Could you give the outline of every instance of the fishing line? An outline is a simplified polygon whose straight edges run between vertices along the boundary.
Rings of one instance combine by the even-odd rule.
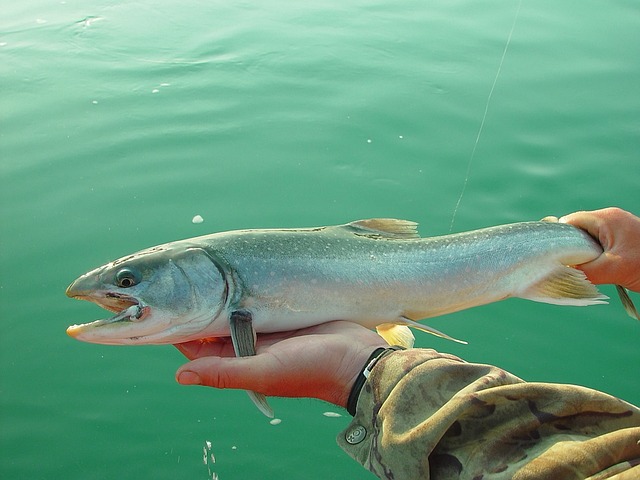
[[[453,212],[449,232],[452,232],[456,216],[467,186],[473,161],[475,157],[480,138],[482,134],[487,116],[490,103],[507,53],[522,5],[522,0],[520,0],[514,16],[512,25],[506,41],[498,67],[497,71],[488,95],[485,106],[484,111],[473,147],[467,166],[466,173],[461,191]]]

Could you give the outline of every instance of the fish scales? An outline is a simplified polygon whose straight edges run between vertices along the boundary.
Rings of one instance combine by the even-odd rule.
[[[121,258],[82,275],[67,288],[67,296],[91,301],[117,314],[110,318],[68,327],[67,333],[78,340],[106,344],[165,344],[230,335],[237,356],[255,355],[256,333],[294,330],[336,320],[352,321],[376,330],[388,343],[411,347],[414,339],[408,326],[456,341],[460,341],[417,321],[513,297],[555,304],[580,306],[604,303],[606,299],[576,266],[593,260],[603,252],[601,246],[585,232],[570,225],[553,222],[525,222],[436,237],[419,238],[414,222],[391,219],[368,219],[343,225],[303,229],[244,230],[218,233],[160,245]],[[247,392],[264,415],[274,416],[263,394]]]
[[[540,222],[530,222],[489,228],[478,231],[440,237],[403,239],[357,235],[338,227],[292,231],[275,230],[234,232],[202,238],[202,245],[223,258],[243,282],[243,299],[239,305],[256,309],[254,320],[257,331],[279,331],[292,324],[301,327],[332,319],[352,320],[370,327],[406,315],[415,320],[436,316],[512,296],[514,284],[524,276],[528,281],[541,275],[534,262],[548,263],[561,257],[575,265],[596,258],[600,249],[590,238],[569,225]],[[524,262],[533,266],[525,273],[521,272]],[[210,328],[207,333],[218,333],[216,328]],[[562,245],[562,254],[555,252]]]
[[[515,296],[552,303],[580,305],[599,303],[604,299],[579,271],[565,267],[591,261],[603,251],[588,234],[570,225],[544,222],[525,222],[436,237],[419,238],[413,222],[389,219],[372,219],[336,226],[300,229],[245,230],[217,233],[157,246],[119,259],[81,276],[67,290],[69,296],[92,301],[114,312],[121,312],[133,305],[139,305],[136,316],[119,315],[113,318],[70,327],[67,333],[81,340],[99,343],[174,343],[212,336],[229,336],[229,315],[236,310],[250,311],[253,328],[258,332],[291,330],[338,319],[353,321],[369,327],[391,324],[419,326],[411,322]]]

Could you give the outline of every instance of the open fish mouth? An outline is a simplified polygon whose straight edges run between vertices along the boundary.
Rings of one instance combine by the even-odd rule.
[[[117,323],[139,322],[145,318],[149,312],[150,308],[141,301],[133,297],[119,293],[107,292],[98,294],[94,293],[90,295],[74,294],[71,292],[67,291],[68,296],[81,300],[86,300],[96,304],[116,314],[110,318],[97,320],[92,322],[81,324],[72,325],[67,328],[67,334],[73,337],[76,337],[85,331],[106,325]]]
[[[88,301],[96,304],[105,309],[115,313],[121,312],[134,305],[142,303],[136,298],[132,296],[110,291],[102,292],[92,292],[89,294],[82,292],[77,293],[70,288],[66,292],[67,296],[75,299]]]

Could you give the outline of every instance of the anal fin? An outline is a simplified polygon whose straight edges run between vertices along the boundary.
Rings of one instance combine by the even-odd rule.
[[[239,310],[231,313],[229,320],[230,329],[233,346],[237,357],[255,356],[256,352],[255,348],[256,334],[252,324],[252,317],[249,311]],[[265,396],[259,393],[248,391],[247,393],[258,409],[266,416],[270,418],[274,418],[274,413],[271,407],[269,406]]]

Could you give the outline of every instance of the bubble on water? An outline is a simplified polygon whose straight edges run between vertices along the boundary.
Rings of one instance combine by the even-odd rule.
[[[208,476],[213,480],[219,479],[217,473],[212,470],[211,465],[216,463],[215,455],[211,452],[212,442],[207,440],[206,440],[204,444],[203,451],[203,462],[207,467]]]
[[[195,215],[192,219],[192,223],[196,224],[200,224],[204,222],[204,220],[202,216],[200,215]]]
[[[152,92],[154,94],[159,92],[161,90],[157,89],[153,89]]]
[[[326,417],[335,418],[343,416],[339,413],[335,412],[328,411],[323,413],[323,415]]]
[[[83,29],[91,26],[94,22],[99,21],[103,19],[102,17],[94,16],[88,16],[83,19],[75,23],[81,25],[82,25]]]

